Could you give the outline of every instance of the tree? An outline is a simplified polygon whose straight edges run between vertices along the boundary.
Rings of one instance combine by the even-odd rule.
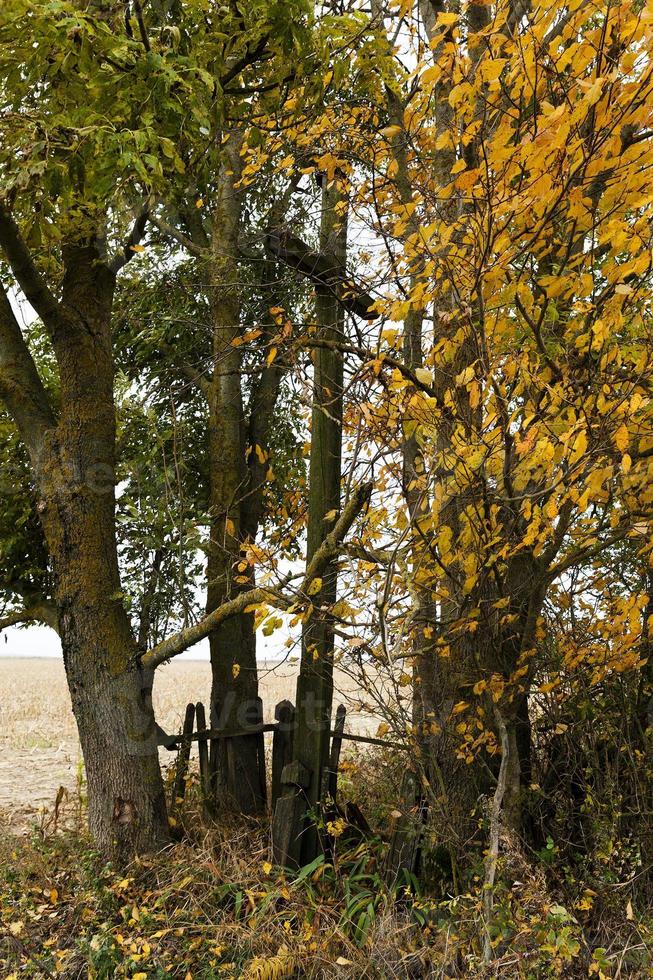
[[[332,614],[337,594],[337,561],[335,555],[311,590],[311,605],[302,625],[302,655],[297,685],[294,757],[306,773],[302,807],[296,811],[292,790],[290,808],[293,825],[288,848],[277,843],[277,849],[285,862],[308,864],[318,853],[317,829],[312,817],[306,822],[306,810],[313,811],[323,799],[323,781],[329,757],[333,688],[334,634]],[[333,286],[327,283],[317,286],[316,305],[316,339],[326,345],[315,349],[313,356],[313,385],[306,558],[309,569],[340,509],[341,488],[343,357],[337,345],[342,342],[344,314]],[[329,259],[333,268],[345,269],[346,261],[347,215],[339,213],[338,204],[344,203],[336,187],[329,188],[322,180],[319,252]],[[275,824],[277,839],[287,829],[278,826],[287,820],[288,802],[282,798],[277,805]]]
[[[142,666],[135,638],[121,595],[115,528],[115,423],[112,309],[118,273],[142,247],[148,200],[175,184],[185,168],[172,139],[181,128],[192,129],[200,140],[218,91],[239,80],[250,65],[272,54],[268,45],[284,44],[297,27],[279,5],[253,4],[247,19],[224,8],[226,35],[217,32],[210,17],[190,45],[183,16],[195,24],[196,4],[173,4],[169,10],[155,8],[147,25],[139,8],[125,13],[98,2],[85,9],[76,3],[35,4],[16,0],[4,5],[0,21],[3,55],[0,246],[15,283],[41,320],[55,358],[58,378],[58,403],[49,398],[5,291],[0,296],[0,393],[27,450],[38,499],[37,508],[54,576],[54,593],[68,681],[87,771],[90,827],[100,846],[121,858],[166,841],[168,832],[151,705],[151,673]],[[131,230],[125,228],[133,181],[139,189],[141,200]]]
[[[290,548],[297,546],[288,494],[297,494],[304,467],[300,422],[288,378],[290,361],[273,353],[288,320],[282,309],[301,311],[302,295],[295,284],[285,283],[274,263],[261,256],[260,261],[240,259],[240,242],[234,240],[235,269],[224,271],[225,235],[217,261],[207,254],[168,269],[175,256],[165,249],[163,267],[153,267],[147,282],[133,275],[121,293],[119,319],[125,328],[120,364],[139,391],[137,396],[156,411],[157,420],[168,419],[175,446],[175,473],[188,471],[190,478],[175,482],[187,525],[186,536],[206,554],[204,584],[209,583],[207,612],[254,584],[254,569],[279,549],[270,541],[263,550],[255,544],[261,528],[269,540],[275,531],[282,540],[287,530]],[[213,727],[242,728],[258,709],[254,614],[243,612],[212,633]],[[252,739],[242,738],[230,745],[230,759],[213,757],[218,800],[246,812],[257,812],[264,799],[264,787],[258,786],[258,765],[251,766]],[[179,545],[152,528],[153,541],[170,562]],[[237,402],[230,410],[216,394],[228,385]],[[147,466],[148,482],[166,462],[160,458]],[[231,283],[229,305],[219,283]],[[183,554],[189,572],[193,555]],[[206,288],[208,274],[213,275],[214,287]],[[146,440],[136,458],[152,443]],[[228,329],[231,340],[226,344],[223,334]],[[214,350],[218,341],[223,346],[219,355]]]
[[[424,4],[375,9],[376,22],[360,23],[356,57],[385,66],[367,77],[365,98],[328,105],[312,126],[286,126],[278,151],[302,157],[320,139],[324,148],[319,167],[345,175],[351,210],[373,227],[380,245],[377,280],[395,285],[375,306],[392,322],[351,349],[379,379],[377,394],[365,407],[369,440],[387,460],[385,487],[404,488],[408,509],[397,508],[392,534],[385,505],[364,560],[379,564],[379,590],[392,617],[378,625],[379,656],[407,660],[417,674],[418,722],[428,728],[423,742],[424,774],[441,836],[462,854],[478,821],[470,814],[479,797],[502,786],[498,809],[504,822],[518,830],[532,766],[531,702],[551,680],[539,681],[546,638],[545,603],[559,582],[623,540],[639,541],[650,520],[649,463],[650,418],[649,201],[644,185],[650,154],[650,86],[646,16],[630,5],[566,5],[564,13],[541,5]],[[641,670],[640,639],[630,653],[613,631],[602,636],[624,670]],[[411,607],[406,605],[405,576],[396,572],[410,567]],[[379,19],[393,23],[391,45]]]

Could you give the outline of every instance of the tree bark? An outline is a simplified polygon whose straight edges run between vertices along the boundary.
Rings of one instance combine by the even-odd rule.
[[[248,473],[246,464],[245,417],[241,384],[241,348],[233,343],[242,333],[239,288],[238,235],[242,197],[236,186],[240,171],[240,137],[233,133],[225,147],[225,158],[219,176],[210,259],[211,303],[213,323],[213,373],[207,390],[209,410],[208,433],[210,485],[210,540],[207,569],[208,583],[206,609],[208,615],[224,602],[253,584],[250,575],[244,583],[238,583],[236,570],[246,538],[242,510],[247,493]],[[211,722],[214,727],[240,728],[256,720],[258,689],[254,619],[252,614],[241,612],[218,625],[209,637],[212,671]],[[256,740],[244,737],[231,740],[215,740],[212,745],[211,770],[217,802],[249,814],[260,812],[265,804],[265,787],[260,785]]]
[[[330,611],[336,600],[337,582],[337,560],[333,559],[324,571],[320,588],[313,597],[314,608],[303,629],[300,674],[297,685],[296,708],[295,757],[310,773],[305,799],[308,809],[314,808],[322,798],[322,776],[328,764],[333,690],[334,634]],[[327,514],[340,512],[343,365],[342,353],[336,348],[317,348],[313,355],[314,369],[307,536],[307,567],[312,562],[330,527]],[[336,205],[340,197],[336,188],[324,186],[322,194],[322,216],[320,232],[320,251],[334,257],[339,266],[345,268],[347,222],[336,214]],[[316,318],[318,329],[325,339],[342,340],[343,316],[336,296],[328,286],[317,286]],[[300,862],[311,861],[318,851],[317,829],[312,822],[303,831]]]
[[[86,768],[90,830],[101,851],[120,862],[168,841],[168,827],[151,700],[151,679],[139,667],[136,644],[121,596],[115,529],[115,428],[111,312],[116,277],[104,263],[94,242],[64,246],[62,300],[56,305],[34,268],[15,258],[25,248],[11,218],[10,233],[2,243],[15,275],[28,276],[28,291],[39,302],[53,345],[59,370],[60,407],[58,420],[51,410],[26,346],[20,346],[20,332],[4,304],[0,321],[0,376],[9,351],[12,374],[21,373],[32,401],[24,412],[24,398],[15,398],[11,385],[0,382],[0,390],[28,447],[38,490],[38,510],[54,572],[56,605],[67,679]]]

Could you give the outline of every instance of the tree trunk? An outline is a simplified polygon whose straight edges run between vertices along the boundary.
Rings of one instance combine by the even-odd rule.
[[[115,278],[102,263],[94,245],[64,249],[65,271],[61,309],[53,339],[59,370],[61,394],[59,423],[46,435],[41,451],[34,458],[39,497],[38,508],[55,574],[55,594],[66,673],[86,768],[90,829],[100,848],[116,860],[127,860],[137,852],[155,849],[169,839],[163,784],[160,772],[151,699],[151,678],[144,677],[138,665],[137,647],[121,597],[115,530],[115,426],[110,318]]]
[[[308,809],[314,808],[322,798],[322,776],[328,764],[333,688],[334,634],[330,611],[336,600],[337,580],[337,561],[333,560],[323,576],[321,588],[313,597],[314,608],[303,628],[301,666],[297,687],[296,710],[295,757],[310,773],[305,798]],[[326,516],[340,510],[343,366],[342,355],[338,350],[318,348],[313,355],[314,371],[307,535],[307,566],[333,524]],[[322,217],[320,233],[320,251],[333,256],[339,267],[345,268],[347,223],[337,216],[335,208],[340,196],[337,189],[324,186],[322,197]],[[317,286],[316,320],[321,336],[328,340],[342,340],[343,315],[334,293],[329,287]],[[312,822],[303,830],[300,863],[311,861],[318,851],[317,829]]]
[[[207,391],[209,406],[210,536],[207,569],[208,582],[206,612],[210,613],[224,601],[253,584],[249,575],[244,583],[236,581],[244,536],[242,508],[247,492],[248,474],[246,464],[245,423],[241,381],[241,353],[233,342],[241,333],[238,281],[238,231],[241,203],[236,185],[240,170],[240,138],[232,135],[225,151],[225,161],[221,167],[213,224],[221,233],[213,235],[210,272],[214,367]],[[241,727],[256,720],[258,689],[254,619],[251,614],[243,613],[221,624],[210,636],[212,674],[211,723],[217,727]],[[215,741],[212,746],[211,770],[217,801],[248,814],[259,813],[265,804],[265,787],[260,784],[256,739],[244,738]]]

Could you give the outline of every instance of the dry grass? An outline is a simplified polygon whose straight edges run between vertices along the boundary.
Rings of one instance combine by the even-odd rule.
[[[21,831],[46,808],[52,808],[58,790],[61,785],[73,796],[81,776],[81,754],[62,661],[57,659],[1,658],[0,666],[0,825],[15,831]],[[174,661],[157,671],[153,695],[157,720],[167,732],[180,730],[186,704],[190,701],[208,703],[210,690],[210,664],[202,661]],[[294,700],[297,664],[269,664],[259,665],[260,689],[266,720],[273,720],[275,704],[285,698]],[[341,671],[335,671],[336,700],[348,705],[348,729],[355,732],[372,732],[378,723],[371,715],[358,711],[356,683]],[[168,763],[171,756],[163,751],[162,762]]]

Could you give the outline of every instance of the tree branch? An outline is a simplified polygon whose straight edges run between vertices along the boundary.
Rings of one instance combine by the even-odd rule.
[[[209,250],[199,246],[188,237],[166,222],[162,219],[150,213],[147,217],[150,223],[165,235],[172,238],[185,248],[189,253],[199,258],[208,258]]]
[[[49,627],[58,633],[58,626],[56,609],[51,603],[43,602],[31,607],[6,614],[0,617],[0,632],[9,627],[16,625],[31,623],[40,623]]]
[[[149,53],[151,50],[149,39],[145,25],[142,8],[139,0],[133,0],[135,12],[141,38],[145,51]]]
[[[122,248],[114,257],[109,264],[110,270],[116,275],[133,258],[136,253],[133,247],[140,243],[145,234],[146,229],[149,217],[149,205],[145,204],[142,208],[135,220],[130,233]]]
[[[379,314],[369,309],[375,301],[367,292],[355,284],[335,257],[313,249],[297,237],[292,235],[285,228],[271,228],[266,232],[265,239],[266,247],[273,256],[299,272],[319,285],[328,287],[343,307],[362,319],[371,320],[378,318]]]
[[[35,266],[31,256],[12,215],[4,203],[0,202],[0,246],[3,250],[15,278],[28,301],[51,333],[56,329],[59,317],[59,304]]]
[[[382,365],[389,367],[397,371],[417,389],[422,391],[434,400],[438,408],[446,418],[453,419],[452,410],[446,406],[434,386],[422,381],[413,370],[402,361],[390,355],[382,353],[377,355],[374,351],[346,342],[314,337],[302,337],[298,343],[301,347],[323,347],[337,349],[344,353],[355,354],[365,361],[380,361]]]
[[[286,609],[299,603],[310,603],[309,588],[314,579],[319,578],[329,563],[337,554],[344,539],[355,519],[369,500],[372,490],[372,482],[367,482],[356,488],[333,527],[317,550],[307,569],[299,590],[300,598],[284,596],[279,587],[257,587],[243,592],[223,603],[198,623],[174,634],[154,647],[140,658],[143,669],[153,669],[189,648],[206,637],[219,625],[227,619],[244,611],[246,607],[260,603],[268,603],[280,609]],[[288,575],[281,586],[285,585],[290,580]]]
[[[55,426],[56,422],[49,399],[4,289],[0,286],[0,395],[19,430],[20,434],[32,457],[39,454],[47,431]]]
[[[254,64],[260,60],[268,60],[271,56],[270,52],[263,57],[269,39],[269,35],[265,34],[260,39],[256,46],[252,50],[248,47],[246,53],[232,65],[220,79],[220,85],[223,90],[247,67]]]

